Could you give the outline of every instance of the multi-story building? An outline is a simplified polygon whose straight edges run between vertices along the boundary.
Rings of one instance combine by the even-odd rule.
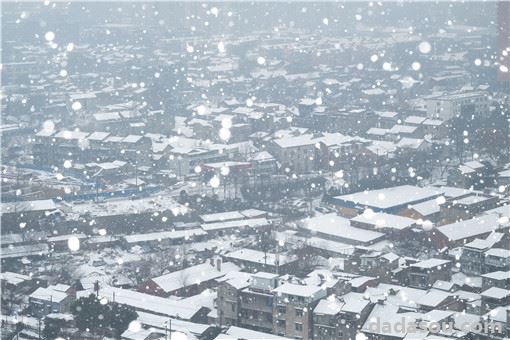
[[[292,283],[285,283],[273,290],[275,294],[273,308],[273,333],[287,337],[307,340],[313,338],[312,313],[313,309],[317,304],[320,299],[326,296],[326,290],[319,286],[307,285],[303,285]]]
[[[238,277],[231,278],[219,281],[217,292],[218,296],[217,302],[218,316],[218,321],[220,326],[238,326],[239,322],[240,312],[239,308],[240,304],[240,293],[242,289],[250,286],[250,280],[252,279],[239,274]]]
[[[265,332],[271,332],[273,328],[273,298],[274,300],[273,290],[277,287],[278,281],[278,275],[264,272],[259,272],[252,275],[252,278],[249,287],[242,289],[239,293],[240,298],[239,323],[242,327]]]
[[[312,171],[315,167],[318,161],[318,149],[315,145],[315,141],[313,139],[313,135],[305,134],[305,135],[286,137],[274,140],[270,147],[271,152],[284,167],[290,169],[292,172],[301,173]]]
[[[462,254],[460,258],[461,270],[464,273],[470,275],[479,275],[484,273],[484,267],[485,257],[484,252],[490,249],[493,244],[494,243],[488,240],[476,239],[475,240],[465,245],[462,249]]]
[[[412,264],[409,268],[408,274],[409,280],[409,286],[415,288],[426,289],[431,287],[437,280],[441,280],[448,281],[451,279],[451,261],[447,260],[437,259],[432,258],[427,260]]]
[[[429,98],[426,100],[427,114],[430,118],[437,118],[447,120],[460,115],[462,108],[472,104],[472,111],[475,116],[486,116],[490,113],[489,106],[489,96],[487,92],[479,91],[472,91],[474,92],[469,92],[450,94]]]

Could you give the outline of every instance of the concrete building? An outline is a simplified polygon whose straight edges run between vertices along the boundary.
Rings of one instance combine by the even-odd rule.
[[[273,333],[283,336],[293,338],[299,338],[305,340],[313,338],[313,326],[312,311],[320,299],[326,296],[326,291],[323,287],[308,285],[302,285],[291,283],[284,283],[273,291],[275,295],[275,299],[273,307]]]
[[[240,317],[239,322],[242,327],[265,332],[272,332],[273,328],[273,303],[274,299],[273,290],[278,286],[278,275],[264,272],[259,272],[252,275],[250,286],[240,291]]]
[[[430,98],[426,100],[427,114],[429,118],[438,118],[444,120],[448,120],[461,114],[462,107],[469,105],[473,105],[474,109],[474,114],[477,116],[488,116],[489,112],[489,96],[487,92],[479,91],[473,91],[475,92],[470,92],[450,94]]]

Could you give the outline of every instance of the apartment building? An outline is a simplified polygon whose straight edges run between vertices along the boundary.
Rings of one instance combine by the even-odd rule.
[[[273,333],[279,335],[292,338],[307,340],[313,338],[313,317],[313,309],[317,304],[319,300],[326,296],[326,290],[320,286],[304,285],[293,283],[285,283],[273,290],[275,294],[273,308]]]
[[[438,118],[443,120],[447,120],[460,115],[462,108],[472,104],[472,114],[478,116],[482,115],[486,117],[489,113],[489,96],[487,92],[481,91],[473,91],[471,92],[448,94],[430,98],[426,100],[427,114],[429,118]]]

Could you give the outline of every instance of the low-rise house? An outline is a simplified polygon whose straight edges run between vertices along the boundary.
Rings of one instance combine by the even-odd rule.
[[[429,312],[435,310],[450,310],[457,311],[461,312],[465,307],[463,303],[459,301],[456,295],[451,293],[440,290],[430,289],[425,295],[420,298],[417,302],[421,312]]]
[[[313,338],[317,340],[342,339],[355,339],[356,335],[363,325],[374,304],[362,294],[352,292],[341,296],[332,295],[319,301],[313,312]]]
[[[484,180],[489,176],[490,172],[488,166],[478,161],[470,161],[460,165],[456,168],[452,169],[448,172],[448,185],[465,188],[475,187],[476,188],[480,187],[482,182],[479,180]]]
[[[496,287],[492,287],[486,290],[481,293],[482,301],[482,312],[486,312],[500,306],[505,306],[510,304],[510,290],[502,288]]]
[[[106,286],[101,286],[99,290],[99,297],[123,305],[130,306],[138,312],[139,311],[182,320],[186,320],[194,322],[204,322],[207,320],[206,316],[210,309],[197,305],[191,304],[185,301],[179,300],[174,300],[131,290]],[[77,292],[77,298],[83,297],[87,297],[91,294],[95,294],[93,287],[91,289],[83,290]]]
[[[216,285],[215,280],[231,272],[239,271],[239,267],[232,263],[228,262],[222,263],[221,259],[212,259],[208,262],[197,265],[150,279],[142,283],[138,286],[138,290],[141,292],[159,296],[166,297],[173,295],[180,296],[191,296],[199,293],[205,289],[210,288]]]
[[[494,272],[491,272],[481,275],[482,279],[482,289],[487,289],[491,287],[506,288],[510,287],[510,271],[498,271]]]
[[[29,296],[29,305],[32,314],[38,317],[41,317],[51,313],[69,313],[71,310],[71,306],[75,299],[73,296],[55,287],[49,286],[51,287],[45,288],[40,287]]]

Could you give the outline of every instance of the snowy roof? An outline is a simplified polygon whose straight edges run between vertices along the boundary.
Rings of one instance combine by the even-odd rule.
[[[239,250],[231,252],[224,256],[228,259],[234,259],[249,262],[261,264],[267,263],[267,265],[274,266],[277,262],[280,264],[284,264],[292,262],[296,260],[294,257],[288,256],[284,254],[279,254],[279,256],[273,253],[265,253],[261,251],[245,248]]]
[[[416,224],[416,220],[406,217],[379,212],[371,214],[361,214],[351,219],[351,221],[372,225],[376,228],[388,228],[400,230],[406,229],[411,227]]]
[[[222,221],[226,221],[239,219],[243,219],[245,217],[238,211],[231,211],[227,212],[223,212],[204,215],[199,216],[202,221],[206,223]]]
[[[72,209],[73,212],[81,215],[89,214],[93,216],[109,216],[135,214],[139,214],[145,212],[158,212],[170,210],[175,215],[183,214],[187,212],[188,208],[176,202],[172,197],[165,195],[157,195],[134,200],[125,198],[115,199],[109,199],[103,202],[90,202],[73,204]]]
[[[188,321],[171,318],[171,322],[172,330],[183,332],[189,332],[195,335],[201,335],[209,329],[212,325],[204,324],[200,324]],[[143,325],[156,328],[163,329],[167,328],[169,319],[168,317],[140,311],[137,311],[138,316],[137,320]]]
[[[436,280],[432,286],[432,288],[441,290],[446,291],[448,291],[454,288],[455,284],[452,282],[450,282],[442,280]]]
[[[385,135],[388,133],[388,129],[373,127],[366,132],[366,133],[370,135],[384,136]]]
[[[437,267],[448,264],[452,261],[447,260],[431,258],[432,259],[429,259],[412,264],[411,263],[411,267],[426,269],[429,269]]]
[[[510,280],[510,271],[497,271],[489,273],[485,274],[480,275],[485,278],[497,280]]]
[[[315,315],[316,314],[335,315],[341,312],[344,313],[344,312],[348,313],[359,314],[370,304],[370,300],[364,298],[363,294],[351,292],[339,297],[336,297],[333,295],[319,301],[319,302],[313,311]]]
[[[267,214],[267,211],[262,210],[258,209],[250,208],[252,209],[248,209],[241,211],[241,214],[248,218],[251,218],[263,216]]]
[[[97,113],[93,114],[94,119],[98,121],[117,120],[121,119],[121,117],[120,113],[116,112],[104,112],[100,113]]]
[[[481,91],[475,91],[471,92],[457,93],[443,95],[438,97],[432,98],[435,100],[453,100],[466,99],[481,96],[488,96],[487,92]]]
[[[205,263],[186,268],[182,270],[177,271],[157,277],[152,279],[164,292],[172,292],[185,287],[209,281],[223,276],[232,271],[239,271],[239,266],[229,262],[222,263],[219,271],[215,264],[214,266],[207,262]]]
[[[322,297],[326,295],[326,291],[322,287],[314,285],[302,285],[290,283],[284,283],[278,287],[273,290],[274,293],[294,296],[309,297],[316,299]]]
[[[349,282],[352,288],[359,288],[366,284],[366,283],[371,281],[375,279],[374,277],[364,276],[362,276],[351,279]]]
[[[427,119],[426,117],[416,116],[409,116],[403,121],[407,124],[417,124],[417,125],[422,123]]]
[[[410,208],[414,210],[420,214],[425,217],[430,215],[435,214],[440,212],[440,206],[435,199],[434,199],[415,204],[413,204]]]
[[[472,190],[468,189],[453,187],[447,186],[443,186],[439,189],[443,192],[445,197],[450,198],[458,198],[460,197],[477,191]]]
[[[394,134],[408,134],[413,133],[415,132],[417,128],[416,126],[404,125],[395,125],[390,129],[388,131],[389,133]]]
[[[87,132],[75,131],[67,130],[63,130],[54,135],[55,138],[72,139],[84,139],[90,134]]]
[[[409,185],[404,185],[400,186],[375,190],[359,192],[335,197],[336,200],[340,200],[346,202],[351,202],[360,205],[380,209],[387,209],[408,204],[412,204],[439,196],[442,192],[440,189],[428,187],[423,188]]]
[[[510,252],[508,249],[498,248],[492,248],[488,250],[485,253],[486,256],[491,256],[495,257],[506,258],[504,259],[510,258]]]
[[[166,231],[149,233],[129,235],[124,236],[125,241],[128,243],[134,243],[154,241],[168,239],[174,239],[189,238],[195,236],[203,236],[208,234],[199,228],[194,229]]]
[[[52,136],[55,132],[54,130],[48,129],[43,129],[36,133],[36,136],[41,137],[47,137]]]
[[[92,140],[101,141],[108,137],[111,134],[107,132],[93,132],[85,139],[90,140]]]
[[[226,282],[233,287],[234,287],[239,290],[243,289],[249,286],[252,278],[251,274],[242,272],[231,272],[220,278],[216,281],[222,282]]]
[[[298,136],[290,137],[284,137],[279,139],[275,139],[274,142],[279,146],[282,148],[290,148],[304,146],[310,146],[315,144],[315,141],[313,139],[313,135],[312,135],[307,134]]]
[[[74,94],[70,94],[69,97],[71,101],[81,100],[92,99],[96,98],[96,95],[93,93],[76,93]]]
[[[61,235],[50,237],[48,237],[47,241],[50,243],[66,241],[68,241],[70,238],[75,237],[79,239],[83,239],[88,237],[84,234],[82,233],[78,233],[76,234],[71,234]]]
[[[304,228],[311,231],[312,233],[320,233],[338,237],[343,239],[350,240],[357,242],[368,243],[375,241],[384,237],[384,234],[378,232],[352,227],[349,220],[340,216],[335,213],[332,213],[306,219],[304,222]]]
[[[425,141],[424,139],[414,138],[410,138],[404,137],[397,143],[397,147],[404,148],[418,149]]]
[[[125,340],[144,340],[148,339],[157,340],[162,340],[167,337],[163,334],[163,331],[158,331],[151,329],[146,329],[142,328],[134,330],[132,330],[128,328],[121,334],[121,338]]]
[[[247,329],[233,326],[230,326],[225,332],[225,334],[220,334],[213,340],[244,340],[248,339],[267,340],[288,340],[288,338],[271,334]]]
[[[397,116],[398,114],[397,112],[391,111],[374,111],[375,114],[380,117],[387,118],[392,118]]]
[[[237,228],[248,227],[253,228],[266,226],[271,223],[265,218],[256,218],[254,219],[250,219],[234,220],[230,221],[222,222],[209,223],[201,224],[201,228],[205,231],[211,231],[227,229],[233,229]]]
[[[417,303],[423,306],[433,307],[437,307],[445,300],[449,297],[450,297],[450,294],[446,292],[441,290],[431,289],[423,296],[417,301]]]
[[[465,248],[469,248],[483,250],[488,249],[493,246],[494,242],[493,242],[490,240],[478,239],[476,239],[464,245]]]
[[[26,281],[31,281],[32,279],[30,276],[12,272],[3,272],[1,273],[0,274],[0,278],[1,280],[13,285],[17,285]]]
[[[0,205],[1,214],[11,213],[18,212],[16,213],[27,212],[44,211],[57,209],[57,206],[54,201],[50,199],[45,200],[23,201],[3,203],[3,201]]]
[[[49,248],[47,244],[43,243],[38,243],[40,244],[35,244],[15,246],[11,246],[2,248],[0,255],[1,259],[8,258],[12,258],[30,256],[39,256],[44,255],[49,253]]]
[[[40,287],[29,296],[32,299],[36,299],[46,301],[51,301],[55,303],[59,303],[63,301],[64,299],[68,297],[68,296],[65,292],[54,290],[53,289]]]
[[[391,304],[376,304],[363,325],[361,331],[373,334],[377,334],[383,336],[394,339],[404,339],[407,333],[406,331],[395,331],[394,327],[385,328],[384,330],[375,328],[371,325],[376,321],[381,324],[386,324],[393,325],[397,319],[404,324],[415,324],[417,319],[421,318],[421,314],[415,313],[399,313],[399,306]]]
[[[486,234],[498,229],[498,222],[499,216],[496,214],[491,214],[489,215],[483,215],[475,218],[454,223],[438,227],[437,226],[437,230],[445,236],[451,241],[456,241],[475,236]]]
[[[504,299],[508,297],[510,297],[510,290],[497,287],[492,287],[480,293],[484,297],[486,297],[496,299]]]
[[[129,135],[124,138],[123,138],[122,142],[127,143],[136,143],[142,139],[143,137],[144,136],[136,135]]]
[[[507,323],[507,316],[510,310],[510,305],[505,305],[507,306],[499,306],[491,310],[483,316],[483,319],[485,319],[499,322],[503,324]],[[508,339],[507,337],[505,340]]]
[[[373,153],[379,156],[384,156],[392,153],[396,151],[398,149],[397,148],[396,144],[390,141],[371,141],[371,145],[367,146],[366,148]]]
[[[188,304],[179,300],[173,300],[152,295],[142,293],[130,290],[106,286],[101,286],[99,292],[99,296],[111,301],[115,300],[116,303],[127,305],[131,306],[137,310],[158,314],[171,317],[177,317],[185,320],[189,320],[199,312],[202,307]],[[91,291],[86,290],[77,292],[77,298],[90,295]]]
[[[440,126],[445,122],[439,119],[432,119],[428,118],[422,123],[423,125],[434,126]]]

